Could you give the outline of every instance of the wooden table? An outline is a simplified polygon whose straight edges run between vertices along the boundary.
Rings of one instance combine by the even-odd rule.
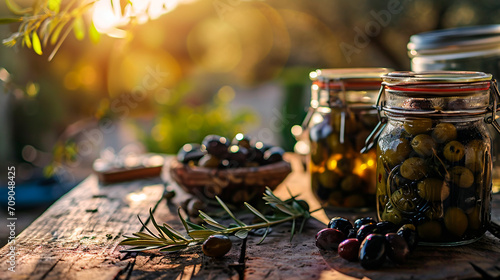
[[[8,271],[9,249],[7,245],[0,250],[0,279],[151,279],[243,279],[293,279],[470,279],[481,278],[468,262],[472,261],[495,275],[500,275],[493,267],[500,264],[500,240],[496,239],[489,233],[479,241],[470,245],[448,248],[418,247],[406,264],[398,266],[389,263],[379,270],[365,270],[357,263],[350,263],[338,257],[336,253],[321,252],[314,246],[314,236],[328,219],[324,212],[317,212],[314,219],[309,220],[303,233],[296,235],[290,243],[290,223],[275,228],[262,245],[256,245],[260,237],[250,236],[246,245],[243,265],[235,265],[241,256],[242,241],[235,239],[232,250],[223,259],[212,259],[204,256],[198,248],[178,253],[165,254],[159,253],[122,253],[118,243],[123,239],[122,235],[140,231],[141,226],[136,217],[148,218],[148,209],[153,208],[156,219],[182,229],[177,217],[177,206],[173,203],[167,204],[162,197],[165,188],[161,181],[170,179],[165,171],[162,180],[158,178],[101,186],[95,176],[91,176],[58,201],[17,237],[15,272]],[[301,197],[309,202],[313,210],[319,206],[312,195],[307,174],[297,157],[291,156],[287,158],[292,162],[293,171],[275,192],[283,198],[287,197],[286,185],[295,194],[301,193]],[[500,195],[494,195],[493,220],[500,223]],[[350,213],[328,213],[328,216],[341,215],[351,218],[362,215]],[[178,191],[177,202],[183,197],[182,193]]]

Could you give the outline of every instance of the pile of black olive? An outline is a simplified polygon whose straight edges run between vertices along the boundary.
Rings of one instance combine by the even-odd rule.
[[[207,135],[203,140],[201,144],[193,143],[185,144],[179,151],[177,155],[177,160],[185,164],[192,163],[201,167],[212,168],[226,168],[249,167],[256,167],[278,162],[283,160],[283,154],[286,152],[280,147],[267,145],[260,141],[254,142],[247,136],[239,132],[231,142],[226,138],[218,135]]]
[[[352,262],[359,260],[362,267],[366,269],[375,269],[379,268],[383,265],[387,258],[396,264],[400,264],[405,262],[412,251],[416,248],[418,241],[418,236],[415,230],[415,226],[411,224],[406,224],[400,227],[391,222],[385,221],[377,223],[373,218],[367,217],[357,219],[353,225],[348,219],[341,217],[333,217],[329,223],[327,228],[320,230],[316,235],[316,245],[319,249],[326,250],[336,250],[340,257]]]

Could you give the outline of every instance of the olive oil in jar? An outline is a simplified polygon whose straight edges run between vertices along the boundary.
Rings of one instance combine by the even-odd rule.
[[[374,105],[381,81],[380,76],[390,71],[384,68],[359,68],[357,69],[328,69],[313,71],[310,76],[313,82],[311,94],[311,105],[308,124],[308,128],[310,144],[309,170],[311,175],[311,184],[313,193],[323,206],[358,210],[374,208],[376,187],[375,177],[376,155],[374,149],[363,154],[359,152],[364,148],[365,140],[378,122],[378,116]]]

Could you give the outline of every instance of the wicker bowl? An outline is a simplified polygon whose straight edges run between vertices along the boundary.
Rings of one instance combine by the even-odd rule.
[[[291,171],[291,166],[289,162],[284,161],[257,167],[246,167],[226,169],[208,168],[181,163],[174,159],[170,167],[170,172],[171,176],[185,191],[194,195],[202,199],[213,199],[216,195],[224,201],[236,205],[240,205],[246,201],[248,202],[261,197],[266,186],[273,190],[286,178]]]

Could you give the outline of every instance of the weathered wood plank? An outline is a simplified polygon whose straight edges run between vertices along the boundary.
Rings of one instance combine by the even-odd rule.
[[[143,180],[104,186],[100,186],[92,175],[85,181],[57,202],[18,237],[16,273],[7,272],[8,247],[0,248],[0,279],[160,279],[240,279],[234,265],[240,258],[242,241],[234,238],[233,247],[229,254],[220,259],[212,259],[204,256],[199,248],[171,254],[153,253],[123,254],[117,245],[124,235],[141,230],[136,214],[146,219],[150,208],[155,206],[162,195],[164,188],[160,180]],[[352,218],[371,214],[330,212],[315,213],[316,220],[309,220],[303,233],[298,235],[290,242],[290,223],[276,227],[262,245],[255,245],[261,237],[249,236],[245,252],[244,279],[320,279],[326,280],[347,279],[471,279],[481,277],[468,262],[472,261],[487,270],[500,263],[500,241],[487,234],[485,238],[471,245],[447,248],[419,247],[406,264],[395,266],[388,263],[380,270],[366,271],[357,263],[350,263],[338,257],[336,253],[321,252],[314,246],[314,236],[334,214]],[[313,209],[319,206],[311,192],[308,175],[296,159],[291,156],[293,172],[276,191],[279,197],[288,198],[287,186],[293,194],[301,193],[300,198],[307,200]],[[166,222],[178,229],[183,229],[177,217],[177,206],[187,195],[178,189],[174,204],[167,205],[164,200],[159,203],[154,214],[159,222]],[[494,195],[492,218],[500,223],[500,195]],[[167,171],[164,179],[169,179]]]
[[[127,265],[130,260],[119,261],[122,255],[115,249],[123,234],[139,231],[142,226],[137,221],[136,215],[147,217],[149,208],[154,206],[162,196],[164,188],[159,179],[135,181],[131,183],[100,186],[95,177],[91,176],[70,192],[59,200],[17,237],[17,254],[15,272],[8,271],[8,247],[0,249],[0,270],[7,272],[0,274],[0,279],[112,279]]]

